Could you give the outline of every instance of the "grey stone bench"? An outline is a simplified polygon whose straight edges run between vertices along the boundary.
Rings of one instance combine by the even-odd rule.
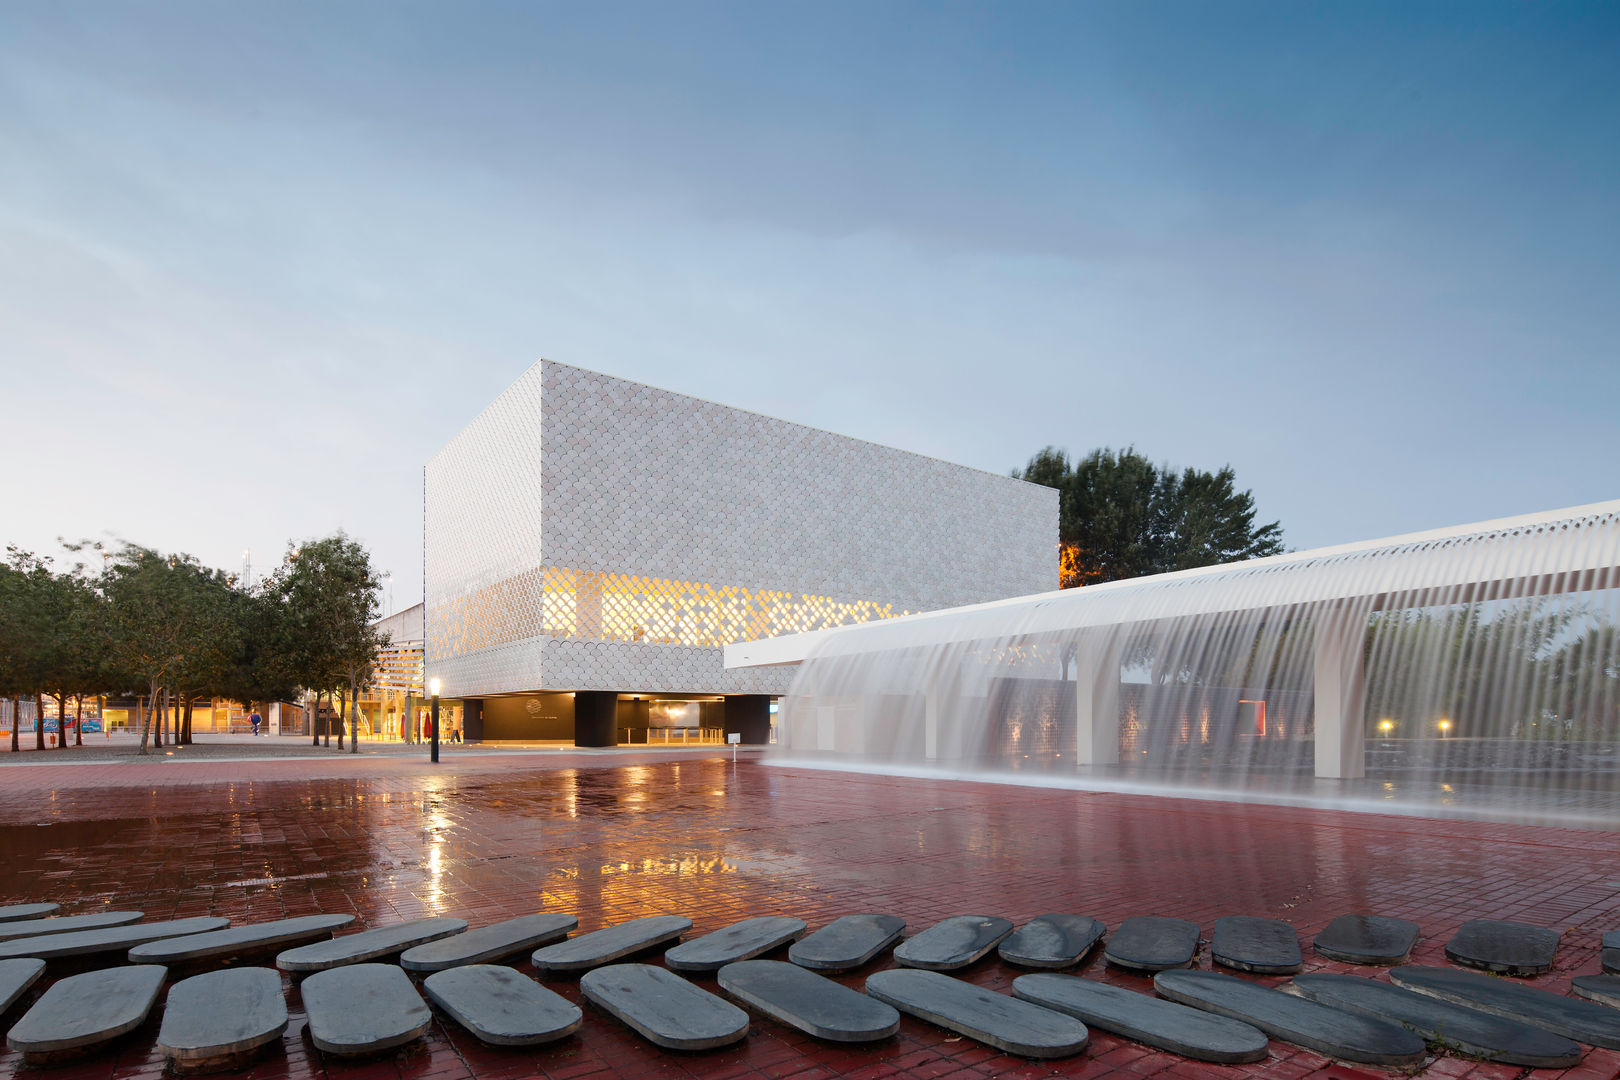
[[[1361,1017],[1224,974],[1192,970],[1162,971],[1154,977],[1155,992],[1173,1001],[1247,1023],[1275,1038],[1341,1060],[1396,1067],[1420,1064],[1426,1056],[1425,1043],[1417,1035],[1386,1021]]]
[[[429,999],[486,1045],[525,1046],[555,1041],[573,1033],[582,1025],[583,1014],[577,1006],[509,967],[475,964],[453,966],[427,976],[422,986]]]
[[[578,925],[574,915],[540,913],[502,921],[407,949],[400,957],[400,965],[411,971],[432,972],[465,965],[481,964],[506,958],[564,938]]]
[[[1053,969],[1072,967],[1088,954],[1107,930],[1103,923],[1090,917],[1066,914],[1048,914],[1036,917],[1015,931],[1000,943],[998,953],[1003,961],[1023,967]]]
[[[322,1051],[344,1057],[374,1053],[410,1043],[425,1034],[433,1015],[402,969],[392,964],[353,963],[314,972],[301,982],[300,991],[313,1044]]]
[[[140,911],[107,911],[80,915],[22,921],[0,925],[0,941],[121,926],[137,922],[144,916]]]
[[[278,969],[293,973],[317,972],[394,956],[412,947],[464,932],[467,926],[466,920],[450,917],[433,917],[379,927],[287,950],[275,956]]]
[[[692,920],[678,916],[652,916],[629,921],[575,937],[540,949],[533,953],[531,959],[537,970],[548,973],[571,973],[601,966],[677,939],[691,928]]]
[[[0,943],[0,959],[28,956],[46,960],[111,953],[124,954],[134,946],[161,939],[209,932],[227,927],[230,919],[219,917],[196,917],[179,920],[134,924],[16,939]]]
[[[666,967],[679,972],[702,973],[715,972],[727,964],[758,957],[797,940],[805,932],[806,924],[802,919],[779,916],[762,916],[739,921],[714,932],[685,942],[668,950],[664,957]]]
[[[643,964],[620,964],[598,967],[584,974],[580,981],[581,993],[592,1003],[612,1015],[656,1045],[679,1050],[703,1050],[729,1045],[746,1037],[750,1020],[745,1012],[666,969]]]
[[[795,943],[789,948],[788,957],[792,963],[812,970],[838,972],[853,970],[867,963],[899,939],[906,924],[903,919],[887,914],[863,913],[843,916]]]
[[[1192,965],[1199,942],[1199,924],[1180,919],[1149,916],[1137,916],[1125,919],[1109,940],[1105,950],[1105,959],[1110,964],[1135,971],[1150,973]]]
[[[0,961],[0,1015],[7,1010],[35,983],[46,968],[45,961],[34,958],[14,958]]]
[[[1081,1053],[1090,1038],[1085,1025],[1072,1017],[971,984],[936,971],[893,969],[874,973],[865,980],[866,992],[900,1011],[1012,1054],[1036,1059],[1056,1059]]]
[[[899,1014],[893,1007],[794,964],[767,960],[745,960],[724,965],[717,974],[718,985],[730,996],[776,1020],[818,1038],[845,1043],[877,1041],[893,1036],[899,1029]]]
[[[1516,922],[1486,920],[1475,920],[1464,923],[1445,946],[1445,955],[1455,963],[1499,973],[1524,976],[1544,973],[1551,970],[1560,938],[1558,931]]]
[[[1303,959],[1297,932],[1291,924],[1280,920],[1248,916],[1226,916],[1216,919],[1211,945],[1211,956],[1215,963],[1236,969],[1261,974],[1292,974],[1301,970]]]
[[[1013,930],[1013,923],[1003,918],[978,915],[965,915],[946,918],[904,942],[895,949],[894,958],[901,965],[935,971],[956,970],[974,963],[983,957]]]
[[[204,973],[173,984],[167,996],[156,1047],[179,1073],[215,1072],[242,1067],[269,1044],[279,1039],[288,1026],[288,1010],[283,996],[281,974],[269,968],[247,967]]]
[[[60,904],[50,903],[31,903],[25,904],[11,905],[0,907],[0,923],[4,923],[22,920],[32,920],[56,913],[60,908]]]
[[[1620,1050],[1620,1012],[1588,1001],[1568,997],[1485,974],[1454,969],[1422,966],[1403,966],[1391,970],[1391,979],[1397,986],[1469,1008],[1524,1022],[1587,1044]]]
[[[1598,975],[1578,976],[1572,980],[1572,993],[1611,1008],[1620,1010],[1620,976],[1609,974]]]
[[[132,963],[155,963],[168,965],[193,964],[205,961],[254,955],[292,944],[319,939],[330,939],[334,931],[354,921],[354,916],[347,913],[298,917],[149,942],[129,949],[128,958]]]
[[[7,1034],[8,1046],[22,1054],[26,1066],[44,1065],[93,1052],[106,1043],[138,1027],[147,1018],[164,984],[166,969],[152,964],[99,970],[63,978],[50,987]]]
[[[1375,915],[1353,914],[1336,917],[1315,939],[1312,946],[1319,955],[1342,962],[1364,965],[1388,966],[1405,963],[1418,938],[1420,930],[1419,925],[1403,920]]]
[[[1424,996],[1379,981],[1347,975],[1319,973],[1297,976],[1290,988],[1303,997],[1354,1014],[1393,1022],[1452,1052],[1489,1061],[1538,1068],[1565,1068],[1579,1063],[1582,1047],[1565,1037],[1535,1027]]]
[[[1091,1026],[1152,1047],[1198,1060],[1219,1063],[1248,1063],[1266,1058],[1269,1038],[1253,1025],[1107,984],[1069,975],[1043,973],[1020,976],[1013,981],[1014,996],[1074,1017]]]

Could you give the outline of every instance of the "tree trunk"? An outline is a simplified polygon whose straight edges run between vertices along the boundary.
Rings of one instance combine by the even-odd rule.
[[[353,712],[353,721],[351,725],[351,733],[350,754],[357,753],[358,747],[358,722],[359,714],[357,705],[358,701],[358,695],[355,682],[351,679],[350,688],[351,700],[355,702],[355,708]]]
[[[58,739],[57,746],[58,750],[64,750],[67,744],[66,733],[66,691],[58,691],[57,695],[58,711]]]
[[[12,714],[10,742],[10,750],[14,753],[20,752],[19,736],[20,724],[20,696],[15,696],[11,699],[12,705]]]
[[[187,692],[184,701],[184,718],[180,736],[180,742],[185,745],[193,744],[192,733],[192,720],[194,701],[194,696]]]
[[[347,692],[338,691],[338,700],[337,745],[341,752],[344,748],[344,738],[346,726],[347,709],[349,704]]]
[[[310,724],[312,736],[312,746],[320,747],[321,723],[320,694],[318,690],[314,697],[314,701],[310,715]]]
[[[145,701],[137,700],[137,709],[139,717],[141,733],[141,739],[138,753],[143,756],[148,754],[148,742],[152,724],[152,707],[157,697],[157,685],[155,681],[150,684],[150,692]]]
[[[36,736],[36,750],[44,750],[45,744],[43,702],[44,692],[36,689],[34,693],[36,706],[35,732]]]
[[[84,694],[76,695],[75,718],[75,747],[82,747],[82,710]]]

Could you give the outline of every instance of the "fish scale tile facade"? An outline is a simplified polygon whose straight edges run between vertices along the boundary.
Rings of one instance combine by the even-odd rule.
[[[1050,489],[551,361],[539,361],[428,462],[424,475],[425,645],[427,665],[451,697],[548,689],[712,693],[784,693],[792,669],[723,670],[723,644],[1055,589],[1058,496]]]

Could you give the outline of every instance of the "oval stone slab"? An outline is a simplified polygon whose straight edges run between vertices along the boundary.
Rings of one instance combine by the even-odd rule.
[[[948,917],[902,943],[894,950],[894,958],[901,965],[935,971],[955,970],[973,963],[983,957],[1013,930],[1013,923],[1003,918],[978,915]]]
[[[1455,969],[1413,965],[1394,968],[1390,974],[1391,980],[1400,987],[1466,1007],[1530,1024],[1585,1043],[1610,1049],[1620,1049],[1620,1012],[1591,1002],[1564,996],[1489,975]]]
[[[515,955],[564,938],[579,923],[575,915],[538,913],[492,924],[408,949],[400,957],[401,966],[411,971],[439,971],[463,965],[481,964]]]
[[[524,1046],[554,1041],[573,1033],[582,1025],[583,1013],[577,1006],[509,967],[469,964],[448,968],[428,976],[422,984],[428,998],[484,1043],[493,1045]]]
[[[108,952],[125,953],[133,946],[161,939],[215,931],[229,926],[229,919],[220,917],[197,917],[179,920],[136,924],[35,937],[15,939],[0,943],[0,959],[27,956],[48,960],[72,956],[85,956]]]
[[[322,971],[347,965],[362,963],[396,954],[414,946],[464,932],[467,926],[466,920],[450,917],[433,917],[380,927],[284,951],[276,956],[275,964],[279,969],[294,973]]]
[[[1558,931],[1516,922],[1485,920],[1475,920],[1464,923],[1445,946],[1446,957],[1459,964],[1510,975],[1535,975],[1551,970],[1560,938]]]
[[[1620,973],[1620,931],[1613,931],[1604,934],[1602,940],[1601,966],[1603,971],[1607,973]]]
[[[634,920],[582,935],[537,950],[531,957],[534,967],[543,972],[563,973],[588,970],[676,939],[692,928],[692,920],[678,916],[653,916]]]
[[[580,977],[582,995],[655,1044],[671,1049],[696,1050],[727,1046],[746,1037],[750,1020],[745,1012],[666,969],[643,964],[624,964],[599,967]]]
[[[852,970],[865,964],[898,940],[906,924],[903,919],[887,914],[864,913],[843,916],[792,945],[787,958],[793,963],[812,970],[839,972]]]
[[[150,942],[130,949],[128,957],[131,962],[169,964],[190,963],[264,951],[278,946],[331,937],[334,931],[354,921],[350,913],[299,917]]]
[[[1578,976],[1572,980],[1572,991],[1577,995],[1614,1009],[1620,1009],[1620,976],[1607,974],[1603,975]]]
[[[1065,914],[1047,914],[1032,919],[1001,942],[998,952],[1003,961],[1024,967],[1057,969],[1075,965],[1089,952],[1106,931],[1104,923],[1090,917]]]
[[[719,970],[717,981],[726,993],[778,1021],[819,1038],[837,1042],[870,1042],[890,1037],[899,1030],[899,1014],[893,1007],[792,963],[764,960],[748,960],[728,964]]]
[[[315,1046],[325,1052],[347,1056],[371,1053],[403,1045],[424,1035],[433,1015],[401,968],[387,964],[355,963],[313,973],[299,987],[308,1022],[308,1029]]]
[[[209,972],[174,983],[167,996],[157,1044],[159,1051],[180,1070],[192,1072],[235,1067],[255,1051],[280,1037],[288,1025],[288,1013],[282,990],[281,974],[269,968],[251,967]]]
[[[1263,974],[1292,974],[1301,970],[1303,959],[1297,932],[1291,924],[1280,920],[1248,916],[1226,916],[1216,919],[1210,954],[1215,963],[1240,970]]]
[[[1252,1025],[1122,988],[1069,975],[1039,974],[1020,976],[1013,981],[1014,995],[1022,999],[1073,1016],[1090,1026],[1154,1047],[1198,1060],[1220,1063],[1244,1063],[1262,1060],[1268,1053],[1268,1037]]]
[[[143,917],[143,913],[136,911],[108,911],[81,915],[50,918],[0,925],[0,942],[24,937],[39,936],[121,926],[137,922]]]
[[[1580,1045],[1566,1038],[1535,1027],[1417,994],[1376,980],[1347,975],[1319,973],[1298,976],[1292,983],[1293,989],[1306,998],[1353,1014],[1391,1021],[1450,1051],[1495,1062],[1540,1068],[1563,1068],[1578,1064],[1582,1051]]]
[[[32,903],[0,907],[0,923],[24,920],[38,919],[48,915],[52,915],[60,909],[60,905],[53,903]]]
[[[93,1047],[137,1028],[148,1016],[163,986],[166,973],[162,966],[140,965],[100,970],[63,978],[50,987],[8,1033],[7,1041],[11,1048],[28,1056]]]
[[[1418,939],[1420,928],[1416,923],[1382,916],[1353,914],[1337,917],[1314,939],[1313,948],[1320,955],[1347,963],[1382,966],[1389,966],[1404,963]]]
[[[807,923],[797,918],[777,916],[765,916],[742,920],[709,934],[690,940],[667,951],[664,958],[666,966],[675,971],[702,973],[717,971],[726,964],[755,958],[798,939],[804,933]]]
[[[1154,972],[1189,966],[1193,961],[1199,941],[1199,928],[1196,923],[1174,918],[1139,916],[1125,919],[1109,941],[1105,951],[1106,962],[1125,968],[1145,972]]]
[[[1201,971],[1164,971],[1153,977],[1156,992],[1170,1000],[1251,1024],[1274,1038],[1339,1059],[1377,1065],[1399,1066],[1419,1064],[1426,1056],[1424,1040],[1401,1027],[1385,1021],[1361,1017],[1224,974]]]
[[[890,969],[869,975],[865,984],[870,995],[910,1015],[1013,1054],[1042,1060],[1066,1057],[1082,1052],[1090,1037],[1085,1025],[1072,1017],[971,984],[941,973],[927,970]]]
[[[34,958],[15,958],[0,961],[0,1014],[11,1007],[25,991],[35,983],[46,968],[45,961]]]

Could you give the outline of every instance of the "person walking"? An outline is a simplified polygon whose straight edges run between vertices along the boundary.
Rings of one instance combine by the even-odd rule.
[[[257,737],[262,721],[261,717],[255,708],[251,713],[249,720],[251,725],[251,734]]]

